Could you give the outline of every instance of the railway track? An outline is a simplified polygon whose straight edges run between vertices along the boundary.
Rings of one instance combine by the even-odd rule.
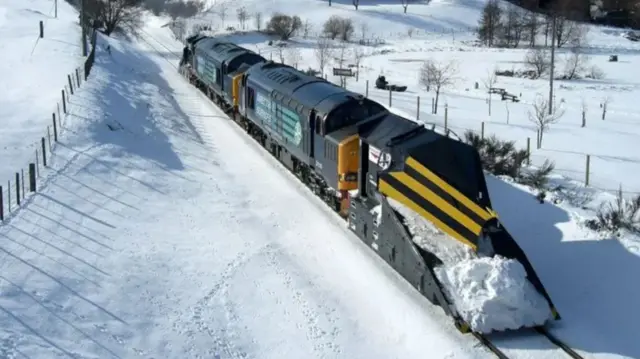
[[[563,352],[569,357],[575,359],[586,359],[579,354],[568,345],[552,334],[544,327],[535,327],[534,329],[536,334],[544,337],[557,348]],[[494,354],[500,359],[510,359],[510,357],[504,353],[504,351],[497,346],[485,335],[479,333],[473,332],[472,334],[483,346]]]
[[[545,327],[534,327],[534,333],[544,337],[557,348],[564,352],[569,357],[575,359],[586,359],[574,350],[568,345],[552,334]],[[484,347],[495,355],[498,359],[512,359],[507,355],[487,336],[473,331],[472,334],[480,343]],[[179,60],[181,55],[170,49],[164,44],[140,28],[140,30],[144,34],[174,57]],[[148,40],[143,37],[140,37],[144,42],[156,51],[156,53],[162,57],[174,67],[177,69],[180,68],[171,61],[163,51],[158,50],[157,46],[152,45]],[[339,216],[347,223],[348,219],[341,216]],[[312,192],[314,190],[308,187]]]

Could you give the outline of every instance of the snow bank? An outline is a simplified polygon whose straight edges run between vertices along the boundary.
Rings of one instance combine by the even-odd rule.
[[[430,222],[412,210],[392,199],[388,199],[392,207],[401,215],[415,243],[422,248],[436,255],[444,264],[436,269],[436,275],[441,282],[449,299],[464,320],[468,322],[473,330],[479,332],[490,332],[496,330],[515,329],[544,324],[552,315],[547,301],[533,286],[527,279],[525,269],[518,261],[501,257],[480,257],[469,247],[453,239],[439,230]]]
[[[547,301],[533,286],[526,278],[526,272],[523,266],[515,260],[497,256],[477,258],[463,261],[455,265],[436,268],[436,276],[441,281],[459,313],[469,324],[474,331],[486,333],[496,330],[504,330],[541,325],[551,318],[551,312]]]

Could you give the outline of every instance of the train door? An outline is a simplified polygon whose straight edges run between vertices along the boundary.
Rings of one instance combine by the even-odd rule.
[[[323,127],[322,129],[323,122],[321,116],[318,114],[316,114],[314,125],[313,138],[312,143],[313,141],[313,151],[315,155],[315,166],[320,169],[322,169],[322,164],[324,157],[324,150],[325,144],[324,146]]]
[[[315,158],[315,149],[314,145],[315,141],[315,129],[316,115],[316,111],[311,109],[309,117],[309,136],[310,142],[309,146],[310,156],[311,158]]]

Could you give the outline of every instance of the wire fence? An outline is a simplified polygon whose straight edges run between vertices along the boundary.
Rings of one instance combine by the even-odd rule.
[[[533,127],[525,132],[532,132],[530,136],[525,135],[521,138],[505,138],[499,127],[511,126],[507,123],[499,123],[495,121],[476,121],[477,126],[469,126],[466,120],[464,125],[454,119],[459,110],[447,103],[436,104],[435,96],[424,97],[400,92],[376,90],[374,94],[370,89],[369,80],[365,80],[364,91],[361,90],[362,86],[349,86],[351,90],[362,93],[366,96],[385,105],[401,115],[429,125],[434,129],[439,128],[443,134],[452,135],[461,139],[466,131],[470,131],[484,137],[494,133],[500,138],[515,142],[516,146],[526,149],[531,165],[541,165],[548,159],[556,164],[555,173],[589,188],[609,192],[616,192],[620,190],[626,195],[640,195],[640,183],[633,184],[615,180],[622,174],[629,175],[629,172],[640,173],[640,159],[618,156],[610,156],[572,151],[555,150],[536,145],[539,134]],[[406,110],[414,105],[414,111]],[[518,124],[512,126],[523,127]],[[489,127],[494,127],[492,132]]]
[[[94,63],[97,33],[93,30],[90,37],[90,52],[82,65],[66,76],[67,80],[60,93],[60,100],[51,114],[51,124],[46,127],[41,138],[26,147],[33,150],[32,162],[30,162],[24,167],[15,170],[15,175],[0,184],[0,224],[6,222],[29,197],[31,193],[36,192],[38,183],[44,176],[44,170],[49,167],[48,161],[51,157],[51,153],[56,143],[64,132],[65,119],[68,112],[69,100],[87,79]]]

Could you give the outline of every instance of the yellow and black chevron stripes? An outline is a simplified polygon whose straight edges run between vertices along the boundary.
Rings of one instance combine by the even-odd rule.
[[[382,174],[379,181],[379,192],[402,203],[432,222],[440,229],[452,237],[469,246],[475,250],[482,227],[487,221],[496,216],[493,211],[483,209],[477,204],[411,157],[407,161],[403,172],[394,172]]]

